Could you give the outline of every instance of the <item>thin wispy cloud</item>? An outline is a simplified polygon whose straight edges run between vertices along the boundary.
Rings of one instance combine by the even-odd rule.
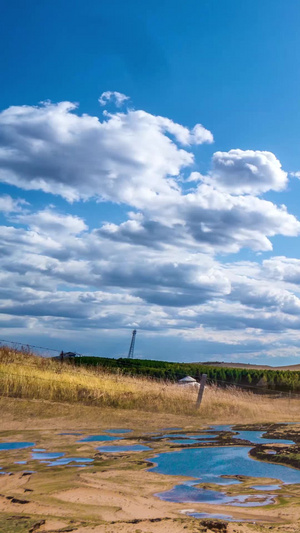
[[[98,100],[101,106],[105,106],[110,102],[114,103],[117,107],[121,107],[124,103],[130,99],[129,97],[119,92],[115,91],[106,91],[101,94],[101,95]]]

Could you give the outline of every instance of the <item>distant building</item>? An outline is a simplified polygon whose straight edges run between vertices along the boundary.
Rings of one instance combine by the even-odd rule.
[[[59,356],[54,357],[52,358],[53,360],[68,361],[68,360],[71,361],[75,359],[76,355],[76,353],[74,352],[65,352],[61,351]]]
[[[63,352],[63,350],[60,354],[60,359],[63,360],[70,359],[74,359],[76,357],[76,353],[72,352]]]
[[[196,387],[196,388],[200,387],[200,385],[195,379],[190,376],[186,376],[178,381],[178,384],[182,386]]]

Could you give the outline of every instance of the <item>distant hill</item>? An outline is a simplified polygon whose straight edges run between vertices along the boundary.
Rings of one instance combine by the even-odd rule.
[[[259,370],[263,369],[267,370],[282,371],[286,370],[295,371],[300,371],[300,364],[291,365],[283,366],[279,366],[261,365],[257,364],[239,363],[211,361],[203,362],[192,363],[190,364],[204,365],[216,367],[231,368],[237,368],[250,369]]]

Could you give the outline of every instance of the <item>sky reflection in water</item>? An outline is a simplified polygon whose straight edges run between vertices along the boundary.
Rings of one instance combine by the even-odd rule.
[[[238,506],[257,506],[266,505],[274,502],[274,495],[255,495],[255,502],[252,495],[228,496],[225,492],[207,489],[197,486],[202,483],[209,484],[227,485],[238,483],[240,481],[220,476],[234,476],[239,475],[279,480],[287,484],[300,483],[300,471],[286,466],[256,461],[247,455],[251,448],[247,447],[231,446],[221,447],[191,448],[183,449],[177,452],[170,452],[159,454],[155,459],[156,466],[149,470],[164,474],[190,476],[194,479],[174,487],[170,490],[157,494],[162,500],[183,503],[194,502],[214,504],[228,504]],[[279,442],[283,444],[294,444],[293,441],[282,439],[266,439],[262,437],[264,431],[240,431],[233,438],[245,439],[251,442],[269,444]],[[280,490],[280,484],[256,485],[251,487],[259,491],[269,491]],[[214,426],[210,428],[217,431],[232,431],[231,426]],[[192,442],[192,438],[187,441],[183,438],[183,443]],[[184,433],[180,437],[187,437]]]

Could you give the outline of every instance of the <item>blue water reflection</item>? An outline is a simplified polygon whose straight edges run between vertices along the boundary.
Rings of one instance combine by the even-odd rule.
[[[229,446],[231,447],[187,448],[177,452],[160,453],[155,459],[156,466],[149,470],[168,475],[178,475],[194,477],[194,480],[176,486],[171,490],[159,494],[160,498],[167,501],[182,502],[217,503],[248,506],[265,505],[273,502],[273,496],[262,497],[252,501],[250,495],[228,496],[223,492],[210,490],[196,486],[201,483],[231,484],[233,480],[220,476],[235,476],[239,475],[260,478],[269,478],[279,480],[287,484],[300,483],[300,471],[281,465],[256,461],[249,456],[250,447]]]
[[[217,504],[253,507],[266,505],[274,502],[274,496],[253,496],[248,494],[229,496],[220,491],[201,488],[190,485],[183,484],[177,486],[170,490],[157,494],[162,500],[171,502],[192,503],[198,503]]]
[[[33,460],[46,461],[56,459],[64,456],[65,454],[60,452],[56,453],[51,453],[45,452],[47,453],[37,452],[32,452],[32,454],[31,455]]]
[[[87,466],[86,463],[92,463],[94,460],[92,458],[80,457],[69,457],[65,458],[61,458],[55,461],[50,462],[48,466],[62,466],[66,465],[71,466],[70,463],[76,463],[72,466],[79,466],[84,467],[82,466]]]
[[[29,442],[6,442],[4,443],[0,443],[0,451],[5,451],[12,450],[23,449],[35,446],[35,443]]]
[[[65,457],[65,453],[60,452],[42,453],[38,453],[34,452],[31,454],[33,460],[37,460],[41,463],[45,463],[48,466],[61,466],[70,465],[70,463],[75,463],[74,466],[86,466],[86,463],[90,463],[94,461],[92,458],[82,457]]]
[[[169,475],[177,475],[190,476],[199,479],[204,483],[215,483],[216,477],[232,475],[241,475],[254,477],[278,479],[285,483],[300,483],[300,471],[286,466],[253,460],[248,454],[251,448],[247,447],[230,446],[225,447],[188,448],[178,451],[159,454],[155,459],[156,466],[150,470]]]
[[[267,444],[278,443],[285,444],[289,445],[294,444],[294,441],[284,439],[266,438],[262,436],[267,432],[261,430],[257,431],[249,430],[240,430],[242,431],[237,430],[237,435],[232,435],[232,439],[238,439],[247,440],[255,444]],[[217,426],[212,426],[213,431],[236,431],[232,426],[226,425],[219,425]]]

